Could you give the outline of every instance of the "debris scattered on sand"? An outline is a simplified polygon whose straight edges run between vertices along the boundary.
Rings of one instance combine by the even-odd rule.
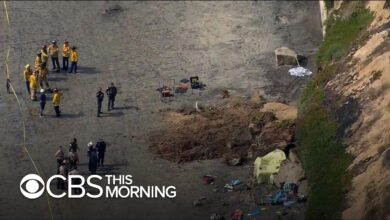
[[[287,71],[291,74],[289,75],[295,76],[302,77],[311,75],[312,73],[311,71],[303,67],[302,67],[298,66],[300,67],[295,67],[288,70],[290,71]]]
[[[241,181],[238,179],[234,179],[236,180],[232,180],[230,184],[230,185],[235,186],[241,184]]]
[[[277,21],[281,24],[286,25],[290,23],[287,17],[286,16],[282,16],[278,15],[277,17],[276,15],[276,21]]]
[[[105,9],[103,13],[104,14],[108,14],[106,15],[113,14],[119,12],[121,12],[123,10],[122,7],[116,4],[116,5],[111,6]]]
[[[242,164],[243,160],[241,157],[239,157],[237,158],[227,159],[225,158],[227,164],[231,166],[237,166]],[[231,144],[230,147],[231,149]]]
[[[206,184],[210,184],[214,183],[215,179],[216,178],[210,175],[204,175],[202,178],[203,183]]]
[[[197,101],[195,104],[195,108],[197,112],[202,112],[204,110],[204,106]]]
[[[183,83],[180,83],[179,85],[175,87],[175,93],[186,93],[188,89],[189,88],[187,84]]]
[[[210,216],[210,220],[223,220],[226,219],[222,216],[216,213],[214,213]]]
[[[247,216],[254,217],[260,215],[260,211],[261,210],[257,209],[252,211],[246,214],[249,215]]]
[[[189,79],[185,78],[184,78],[179,81],[182,83],[188,83],[189,81]]]
[[[243,213],[240,209],[236,209],[236,210],[232,212],[230,216],[232,220],[242,220],[243,218]]]
[[[225,89],[226,90],[222,90],[221,93],[222,98],[229,98],[230,96],[229,91]]]

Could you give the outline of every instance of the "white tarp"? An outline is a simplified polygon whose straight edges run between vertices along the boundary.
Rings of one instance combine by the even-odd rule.
[[[298,66],[300,67],[297,67],[291,68],[288,72],[291,74],[289,75],[301,77],[311,75],[312,73],[311,71],[305,68]]]

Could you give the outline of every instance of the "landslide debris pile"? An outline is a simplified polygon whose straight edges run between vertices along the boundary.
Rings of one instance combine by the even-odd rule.
[[[151,145],[150,147],[153,152],[168,160],[180,163],[194,160],[211,159],[224,157],[228,161],[236,159],[242,160],[254,158],[257,156],[261,156],[277,148],[283,149],[286,145],[293,137],[295,119],[277,118],[278,113],[270,108],[266,111],[247,103],[237,102],[230,102],[223,104],[203,107],[200,112],[193,107],[184,107],[175,110],[167,109],[161,109],[159,113],[163,114],[166,122],[166,128],[152,133],[150,137]]]

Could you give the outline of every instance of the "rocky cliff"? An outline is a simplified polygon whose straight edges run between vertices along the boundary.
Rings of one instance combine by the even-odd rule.
[[[318,62],[319,70],[302,94],[301,99],[297,132],[298,140],[309,181],[311,198],[309,202],[308,218],[379,219],[386,219],[390,217],[390,212],[386,206],[390,199],[390,57],[390,17],[389,2],[379,1],[353,2],[336,2],[332,11],[328,14],[326,24],[326,36],[318,55]]]

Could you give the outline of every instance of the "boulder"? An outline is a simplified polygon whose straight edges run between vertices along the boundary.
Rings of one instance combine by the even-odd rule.
[[[273,112],[277,119],[282,120],[292,120],[290,121],[296,120],[297,114],[297,107],[288,105],[283,103],[277,102],[269,102],[265,104],[264,104],[263,108],[259,111],[264,112]]]
[[[296,148],[295,149],[293,148],[294,149],[289,149],[288,158],[289,160],[298,164],[300,164],[300,159],[299,161],[298,154]]]
[[[262,106],[266,103],[266,99],[263,96],[259,95],[253,95],[251,98],[249,103],[252,108],[259,108],[264,107]]]
[[[281,165],[278,173],[274,177],[274,181],[276,185],[280,187],[282,183],[287,182],[294,183],[298,185],[299,187],[301,180],[305,179],[305,174],[303,169],[300,164],[296,162],[292,162],[291,160],[284,160]]]
[[[304,180],[300,182],[298,186],[299,187],[298,189],[298,193],[302,194],[306,196],[308,195],[309,189],[307,180]]]
[[[275,55],[277,63],[279,66],[284,65],[297,65],[298,56],[296,52],[286,47],[280,47],[275,50]]]

